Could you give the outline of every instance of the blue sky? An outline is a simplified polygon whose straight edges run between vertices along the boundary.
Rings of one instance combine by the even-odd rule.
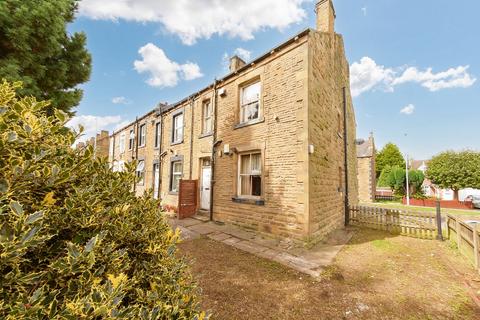
[[[352,89],[357,122],[357,137],[366,137],[373,130],[378,148],[390,141],[398,144],[402,151],[417,159],[424,159],[446,149],[480,149],[478,124],[480,120],[480,42],[478,41],[480,1],[398,0],[335,0],[336,31],[344,36],[347,57],[351,65]],[[84,97],[72,124],[84,123],[89,135],[100,129],[111,130],[149,111],[159,102],[175,102],[211,83],[214,78],[226,74],[225,57],[238,53],[253,59],[307,27],[315,27],[314,1],[290,0],[226,0],[221,2],[210,0],[183,1],[167,0],[160,1],[150,0],[100,1],[82,0],[77,20],[69,28],[70,32],[83,31],[87,34],[89,50],[93,57],[93,69],[90,81],[83,85]]]

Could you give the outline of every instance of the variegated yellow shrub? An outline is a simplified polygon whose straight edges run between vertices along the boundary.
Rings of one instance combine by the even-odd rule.
[[[17,99],[14,91],[20,85],[3,82],[0,86],[0,319],[201,319],[205,315],[198,310],[196,289],[184,261],[176,257],[176,245],[180,236],[170,229],[159,209],[159,203],[147,196],[137,199],[130,190],[134,180],[133,165],[127,166],[127,173],[111,172],[105,159],[93,159],[91,147],[81,152],[70,147],[78,135],[64,126],[68,118],[66,114],[57,111],[54,116],[47,117],[45,111],[48,103],[29,98]]]

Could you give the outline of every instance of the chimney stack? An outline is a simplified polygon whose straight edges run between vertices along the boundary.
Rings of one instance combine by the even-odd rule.
[[[332,33],[335,31],[334,26],[336,16],[335,11],[332,0],[321,0],[317,2],[315,9],[317,22],[317,30],[321,32]]]
[[[230,72],[235,72],[246,64],[246,62],[236,55],[230,58],[230,64],[229,68]]]

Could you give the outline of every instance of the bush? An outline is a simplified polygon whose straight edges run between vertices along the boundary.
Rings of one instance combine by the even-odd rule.
[[[83,151],[70,149],[78,135],[64,126],[68,116],[57,110],[53,116],[46,116],[47,102],[39,102],[32,98],[16,99],[14,90],[21,86],[4,82],[0,86],[0,272],[2,276],[0,291],[0,319],[201,319],[205,315],[197,309],[196,289],[184,261],[176,257],[176,246],[180,234],[172,231],[159,210],[159,203],[149,197],[136,198],[131,191],[134,180],[133,165],[127,165],[127,172],[111,172],[106,159],[93,159],[91,146]]]
[[[390,170],[386,179],[387,184],[391,187],[394,192],[395,199],[400,199],[406,195],[406,173],[405,169],[395,166],[390,168]],[[424,197],[422,188],[421,187],[425,178],[423,172],[419,170],[408,170],[409,184],[409,192],[412,197],[420,199]]]

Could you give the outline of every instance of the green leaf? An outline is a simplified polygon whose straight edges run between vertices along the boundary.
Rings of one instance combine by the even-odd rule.
[[[43,211],[38,211],[28,216],[26,220],[26,224],[32,224],[36,222],[41,219],[43,219]]]
[[[19,215],[23,214],[23,209],[21,205],[17,201],[13,201],[10,203],[10,207],[15,213],[15,214]]]
[[[17,140],[18,137],[16,132],[11,131],[11,132],[8,133],[8,142],[12,142]]]
[[[0,182],[0,193],[7,193],[7,192],[9,189],[9,184],[7,180],[5,179],[1,179]]]
[[[97,241],[98,237],[96,236],[94,237],[92,237],[87,243],[85,247],[84,251],[87,252],[87,253],[92,251]]]

